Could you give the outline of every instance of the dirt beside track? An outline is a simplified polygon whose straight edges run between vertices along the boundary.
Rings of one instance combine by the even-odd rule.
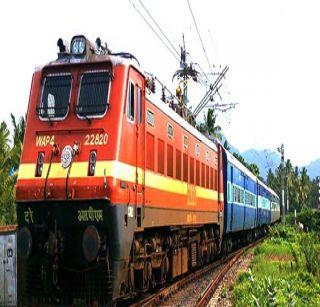
[[[253,257],[253,252],[251,249],[249,252],[241,256],[224,277],[222,281],[219,285],[213,296],[210,301],[209,306],[214,307],[218,306],[221,307],[227,307],[232,306],[231,298],[232,294],[233,286],[237,279],[240,272],[248,270],[252,261]]]

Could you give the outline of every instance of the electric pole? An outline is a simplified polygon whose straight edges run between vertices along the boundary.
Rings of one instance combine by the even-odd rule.
[[[281,210],[281,217],[282,223],[285,223],[285,204],[284,189],[285,184],[284,171],[285,171],[284,166],[285,168],[284,161],[284,144],[280,144],[282,145],[277,149],[281,156]]]

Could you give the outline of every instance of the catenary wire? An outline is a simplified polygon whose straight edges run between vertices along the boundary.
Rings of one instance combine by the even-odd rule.
[[[154,33],[158,38],[165,46],[168,50],[179,63],[180,63],[180,60],[167,44],[165,42],[157,32],[154,28],[143,15],[140,11],[131,0],[129,0],[130,3],[137,12],[139,15],[149,27]]]
[[[141,5],[146,12],[154,23],[161,33],[165,38],[177,55],[180,56],[180,54],[179,52],[169,39],[167,36],[153,17],[150,12],[145,6],[142,2],[141,0],[138,0]]]
[[[201,36],[199,30],[196,20],[191,7],[189,0],[187,0],[187,1],[189,8],[191,14],[197,31],[198,36],[202,46],[204,54],[208,64],[210,70],[212,74],[213,75],[214,75],[210,62],[207,55],[206,49],[205,49],[203,41]]]

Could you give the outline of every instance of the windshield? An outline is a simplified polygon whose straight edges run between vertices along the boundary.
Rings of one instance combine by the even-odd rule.
[[[41,100],[40,107],[37,108],[39,116],[43,119],[63,119],[67,115],[69,108],[69,104],[71,88],[72,79],[70,74],[66,75],[50,75],[46,76],[44,82],[42,95]]]
[[[108,71],[94,71],[92,72],[88,72],[83,74],[81,78],[79,95],[78,102],[76,109],[77,114],[81,117],[100,117],[104,115],[107,110],[108,105],[108,101],[110,80],[110,75]]]

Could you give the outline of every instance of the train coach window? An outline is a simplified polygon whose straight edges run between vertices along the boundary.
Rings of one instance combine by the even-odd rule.
[[[79,116],[83,118],[92,117],[102,117],[106,113],[108,105],[109,92],[110,80],[110,75],[108,71],[94,71],[92,72],[87,72],[82,75],[80,83],[80,89],[79,93],[78,104],[76,108],[76,112]]]
[[[126,114],[128,119],[133,122],[134,120],[134,87],[134,83],[130,81],[128,87],[127,105],[126,106]]]
[[[196,185],[200,186],[200,163],[197,159],[196,162]]]
[[[147,168],[153,171],[154,171],[154,137],[152,134],[148,133],[147,132],[146,139],[147,154],[146,156]]]
[[[204,187],[205,187],[205,164],[203,163],[201,163],[201,186]]]
[[[209,189],[209,181],[210,183],[209,177],[210,179],[209,174],[209,166],[206,166],[206,188]]]
[[[194,158],[190,157],[190,184],[194,184],[194,172],[195,174],[194,169]]]
[[[181,151],[177,150],[176,151],[176,179],[182,180],[181,179]]]
[[[158,172],[162,174],[164,174],[164,149],[165,151],[164,141],[158,139]]]
[[[137,87],[137,92],[138,106],[137,104],[138,110],[137,109],[138,114],[138,123],[141,123],[142,121],[142,91],[140,87]]]
[[[171,177],[173,177],[173,147],[171,145],[167,144],[167,175]]]
[[[210,189],[213,190],[214,186],[214,171],[212,167],[210,167]]]
[[[185,154],[183,154],[183,181],[188,182],[188,156]]]
[[[40,107],[37,108],[37,112],[41,119],[45,120],[58,119],[63,119],[67,114],[69,109],[69,105],[72,79],[70,74],[60,74],[58,75],[49,75],[45,77],[43,87],[41,100]]]

